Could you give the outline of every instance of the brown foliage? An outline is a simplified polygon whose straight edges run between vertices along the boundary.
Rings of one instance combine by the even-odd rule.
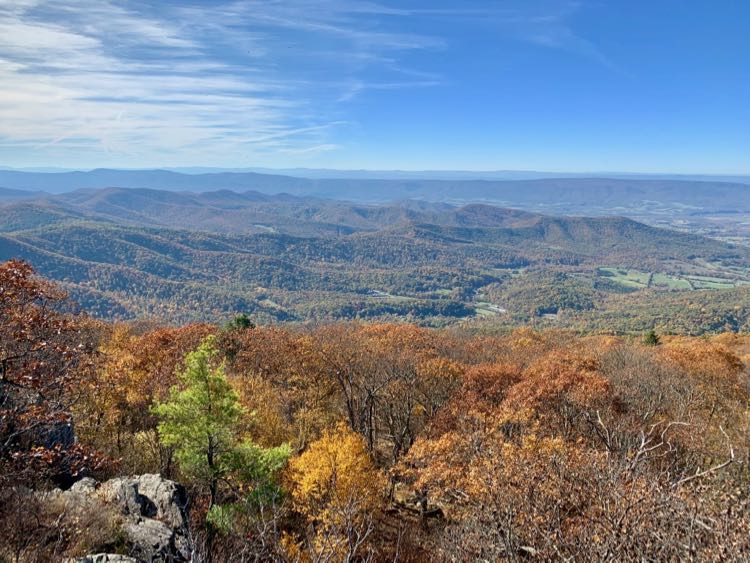
[[[479,365],[468,369],[460,389],[434,419],[393,474],[445,510],[450,522],[439,543],[443,556],[451,559],[514,560],[535,555],[543,559],[592,558],[599,560],[712,558],[738,554],[749,547],[744,535],[750,524],[747,505],[734,487],[746,485],[745,471],[736,465],[738,450],[747,456],[747,399],[742,364],[725,347],[696,340],[670,344],[659,351],[610,340],[586,354],[568,343],[561,350],[543,345],[544,336],[515,334],[510,337],[514,349],[530,351],[518,365]]]
[[[134,325],[103,326],[56,310],[64,295],[34,275],[28,265],[14,262],[0,266],[0,361],[3,390],[1,462],[6,482],[51,467],[72,476],[101,462],[82,446],[43,443],[34,432],[69,422],[73,413],[84,445],[95,445],[121,460],[124,472],[170,471],[171,454],[157,439],[151,405],[165,396],[185,355],[207,335],[215,333],[229,379],[244,407],[241,432],[264,447],[290,442],[296,453],[286,474],[289,498],[263,520],[245,513],[247,538],[238,533],[215,540],[216,557],[324,560],[385,558],[396,560],[516,560],[533,556],[541,560],[691,560],[747,558],[750,533],[750,473],[750,388],[744,360],[750,352],[748,337],[733,335],[709,339],[668,337],[656,348],[618,337],[580,337],[564,332],[523,329],[493,337],[391,324],[336,324],[319,327],[235,327],[222,330],[206,325],[141,330]],[[59,556],[97,542],[96,536],[79,545],[68,538],[51,552],[25,545],[29,533],[48,538],[50,510],[29,501],[35,518],[27,519],[9,503],[2,517],[9,530],[2,552]]]
[[[61,306],[65,305],[65,294],[52,284],[36,276],[30,265],[19,261],[10,261],[0,265],[0,485],[22,481],[29,482],[47,478],[67,479],[90,469],[87,456],[75,454],[72,447],[74,439],[71,409],[79,399],[80,384],[91,377],[97,339],[96,324],[83,317],[61,312]]]

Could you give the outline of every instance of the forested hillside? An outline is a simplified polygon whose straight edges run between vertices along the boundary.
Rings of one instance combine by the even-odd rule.
[[[479,204],[459,206],[413,201],[379,205],[248,192],[179,193],[160,190],[114,189],[88,190],[0,205],[0,259],[22,258],[31,262],[42,274],[60,282],[84,310],[105,319],[153,318],[168,322],[203,320],[219,322],[243,312],[257,322],[362,319],[403,320],[432,325],[482,320],[478,325],[502,328],[538,323],[617,332],[643,331],[655,325],[659,330],[700,332],[746,327],[750,292],[742,287],[750,282],[750,250],[746,246],[650,226],[626,218],[552,216]],[[679,304],[687,301],[705,303],[712,313],[702,321]],[[663,314],[648,315],[654,306]],[[613,313],[632,308],[626,316]],[[671,295],[688,291],[692,296]]]
[[[750,553],[749,394],[750,339],[727,333],[710,338],[577,336],[565,331],[520,329],[501,336],[475,335],[459,330],[434,330],[407,324],[332,324],[316,327],[255,327],[242,315],[226,325],[194,324],[167,327],[144,323],[107,323],[68,313],[64,294],[21,262],[0,264],[0,558],[16,561],[50,561],[102,552],[158,561],[244,561],[665,560],[742,560]]]

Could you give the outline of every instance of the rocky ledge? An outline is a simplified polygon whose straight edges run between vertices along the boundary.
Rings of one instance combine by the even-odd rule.
[[[52,500],[63,503],[77,512],[91,510],[111,512],[117,523],[118,538],[113,538],[112,545],[119,543],[118,554],[101,553],[69,560],[78,563],[130,563],[135,562],[176,563],[189,561],[192,556],[187,514],[187,495],[183,486],[154,474],[145,474],[138,476],[115,478],[102,483],[89,478],[78,481],[67,491],[56,490],[45,494]]]

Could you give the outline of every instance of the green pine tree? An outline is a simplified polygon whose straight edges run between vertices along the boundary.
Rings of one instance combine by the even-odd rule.
[[[244,413],[237,394],[232,388],[226,376],[223,364],[218,362],[219,353],[215,346],[215,338],[211,335],[194,351],[186,355],[183,370],[177,374],[181,384],[173,388],[167,401],[155,405],[154,410],[161,420],[158,427],[160,438],[163,444],[174,448],[175,457],[183,474],[208,489],[210,496],[207,519],[209,552],[214,529],[226,531],[232,529],[234,516],[248,516],[252,508],[274,500],[281,494],[274,480],[275,475],[285,464],[290,454],[288,445],[266,449],[241,438],[239,431],[241,419]],[[242,489],[250,491],[244,502],[221,506],[219,484],[225,481],[243,485]]]
[[[655,331],[652,329],[644,335],[643,341],[645,345],[652,346],[656,346],[660,344],[660,338]]]
[[[251,320],[249,316],[245,313],[241,313],[235,317],[225,325],[225,329],[230,330],[244,330],[252,328],[255,328],[255,324]]]

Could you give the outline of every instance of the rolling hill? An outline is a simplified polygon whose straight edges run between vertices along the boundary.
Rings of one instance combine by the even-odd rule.
[[[12,189],[0,187],[0,203],[5,202],[9,202],[23,200],[36,199],[42,197],[47,194],[40,191],[32,191],[17,189]]]
[[[703,237],[654,227],[621,217],[562,217],[479,204],[456,206],[412,200],[376,205],[252,191],[178,192],[164,190],[107,188],[82,190],[0,205],[0,260],[16,257],[30,261],[42,274],[63,283],[83,307],[97,315],[112,318],[156,317],[172,321],[226,318],[241,310],[260,321],[319,320],[346,318],[406,318],[424,323],[441,324],[507,312],[506,318],[518,323],[566,310],[593,311],[613,295],[718,286],[741,292],[750,280],[750,249]],[[643,283],[609,273],[608,269],[651,272]]]

